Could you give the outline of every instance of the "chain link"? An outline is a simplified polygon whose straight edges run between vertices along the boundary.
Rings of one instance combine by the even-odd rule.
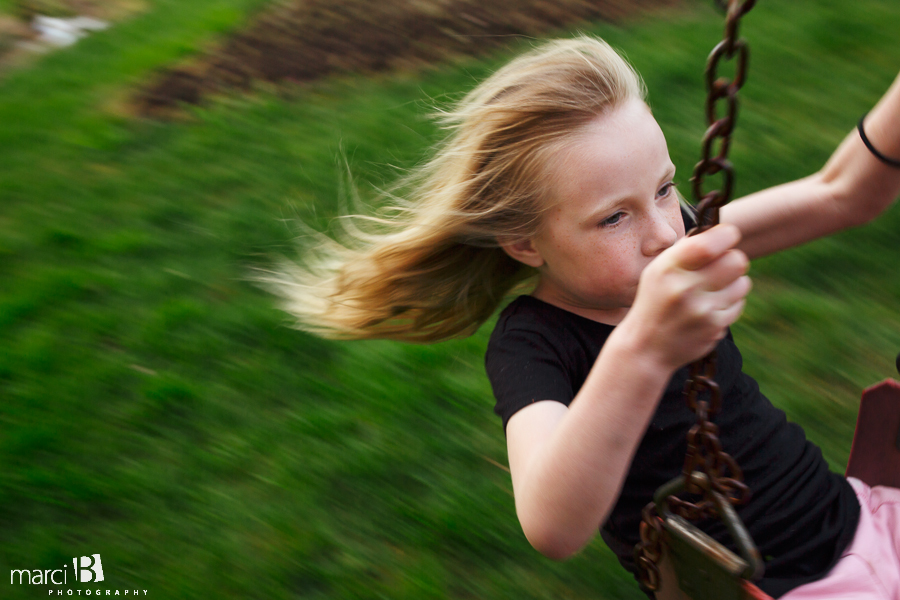
[[[660,578],[658,563],[662,555],[662,541],[663,533],[662,522],[657,513],[655,503],[651,502],[642,510],[642,521],[640,525],[640,542],[635,546],[634,555],[640,587],[645,591],[654,591],[659,588]]]
[[[720,8],[727,11],[724,38],[709,55],[705,71],[707,92],[705,111],[708,127],[702,140],[702,158],[695,167],[692,183],[699,223],[688,235],[694,235],[707,230],[719,223],[719,209],[732,199],[734,187],[734,169],[728,158],[738,110],[738,93],[746,80],[750,51],[739,35],[740,19],[754,7],[756,0],[714,0]],[[690,474],[696,470],[707,474],[711,490],[723,495],[733,504],[744,504],[749,498],[749,488],[744,484],[742,471],[733,458],[724,451],[718,438],[718,426],[708,420],[721,410],[721,390],[714,380],[716,369],[716,354],[713,352],[690,365],[690,375],[684,390],[687,404],[697,417],[697,421],[687,434],[687,451],[683,471],[689,492],[705,496],[700,500],[692,503],[670,495],[668,502],[672,512],[692,521],[719,516],[711,494],[692,488]],[[663,534],[662,521],[653,501],[643,508],[639,542],[634,549],[640,587],[652,593],[658,589],[660,576],[657,564],[662,554]],[[734,77],[730,79],[718,75],[721,61],[735,61]],[[721,174],[721,187],[704,193],[706,178]]]
[[[700,233],[719,223],[718,210],[732,198],[734,176],[733,167],[728,159],[731,143],[731,136],[737,119],[738,105],[738,93],[746,81],[749,59],[749,50],[745,42],[738,37],[740,19],[755,6],[756,0],[729,0],[725,7],[725,0],[716,0],[720,6],[727,9],[725,33],[724,39],[710,53],[706,67],[706,77],[707,97],[705,111],[708,127],[703,139],[701,160],[695,167],[692,181],[698,214],[698,227],[691,233]],[[715,175],[723,173],[723,187],[704,193],[704,184],[707,177]],[[732,79],[718,76],[722,61],[735,61],[735,73]],[[718,153],[713,153],[718,141]]]

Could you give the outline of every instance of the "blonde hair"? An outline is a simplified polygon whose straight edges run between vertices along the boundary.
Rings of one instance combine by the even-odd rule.
[[[453,110],[440,115],[439,120],[451,133],[432,158],[394,188],[410,190],[405,201],[395,193],[385,194],[394,204],[374,216],[355,218],[337,239],[318,235],[319,245],[306,251],[303,263],[284,262],[278,270],[259,279],[283,298],[283,308],[298,319],[297,327],[323,336],[337,338],[384,338],[431,342],[474,333],[512,289],[537,273],[507,255],[497,241],[525,239],[537,233],[542,214],[553,205],[546,180],[548,164],[577,131],[590,120],[629,99],[646,97],[643,82],[630,65],[602,40],[584,36],[548,42],[510,62],[465,96]]]

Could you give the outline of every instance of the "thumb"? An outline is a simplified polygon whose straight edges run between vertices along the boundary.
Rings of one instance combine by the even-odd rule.
[[[675,254],[673,258],[676,265],[687,270],[698,270],[715,261],[728,251],[736,246],[741,238],[740,230],[735,226],[728,224],[720,224],[702,233],[683,238],[672,248]]]

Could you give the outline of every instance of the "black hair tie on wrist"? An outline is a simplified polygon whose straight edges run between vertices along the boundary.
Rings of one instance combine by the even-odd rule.
[[[874,147],[866,135],[863,126],[864,120],[867,114],[864,114],[860,120],[857,127],[862,141],[872,154],[883,163],[892,167],[900,169],[900,160],[893,159],[884,155]]]

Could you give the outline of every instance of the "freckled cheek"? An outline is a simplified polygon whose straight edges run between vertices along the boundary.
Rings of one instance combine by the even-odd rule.
[[[594,248],[593,253],[593,260],[597,265],[602,265],[604,269],[614,269],[623,262],[623,257],[627,255],[623,253],[622,246],[617,244],[613,245],[605,244]]]
[[[629,251],[630,247],[634,246],[634,242],[629,242],[613,247],[604,247],[596,252],[592,262],[591,272],[597,277],[602,277],[609,286],[629,282],[636,277],[635,271],[639,277],[639,269],[629,261],[629,257],[634,256],[634,250]]]
[[[595,281],[601,280],[608,282],[622,276],[624,271],[623,265],[615,256],[611,256],[605,251],[594,251],[584,256],[580,262],[583,267],[585,274],[589,274],[590,278]]]

